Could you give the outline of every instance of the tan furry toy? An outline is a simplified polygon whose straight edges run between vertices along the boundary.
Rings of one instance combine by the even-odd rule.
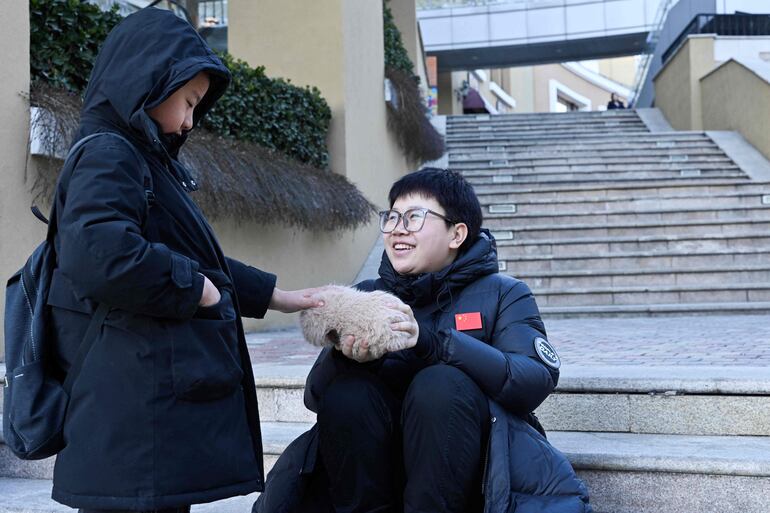
[[[376,359],[388,352],[401,350],[407,347],[409,335],[404,332],[391,330],[391,323],[405,321],[406,315],[386,305],[390,304],[401,305],[401,300],[391,294],[382,291],[364,292],[348,287],[338,286],[328,286],[314,296],[325,302],[324,306],[305,310],[300,315],[300,323],[305,339],[315,346],[336,346],[344,336],[353,335],[357,343],[364,340],[368,341],[368,350],[371,357]]]

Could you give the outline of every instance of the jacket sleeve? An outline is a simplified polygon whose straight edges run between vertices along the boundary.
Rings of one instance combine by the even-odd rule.
[[[253,267],[231,258],[226,258],[231,272],[240,309],[243,316],[261,319],[265,316],[276,285],[276,276]]]
[[[558,380],[558,370],[548,367],[540,360],[535,349],[535,338],[546,338],[545,330],[534,297],[525,283],[519,282],[503,290],[500,297],[494,331],[489,345],[455,329],[444,330],[438,334],[443,340],[444,349],[441,358],[445,363],[458,367],[471,376],[488,396],[513,413],[524,415],[535,410],[554,389]]]
[[[58,265],[61,271],[72,283],[78,295],[122,309],[151,316],[180,319],[190,318],[194,315],[202,294],[204,279],[198,272],[198,263],[162,244],[149,242],[142,236],[142,226],[146,216],[147,203],[143,181],[143,171],[134,153],[123,144],[105,145],[88,144],[72,172],[65,193],[64,204],[58,215]]]

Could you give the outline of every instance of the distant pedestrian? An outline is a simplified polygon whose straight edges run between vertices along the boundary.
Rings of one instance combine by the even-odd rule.
[[[627,108],[623,102],[616,93],[611,93],[611,100],[608,102],[607,107],[608,110],[621,109]]]

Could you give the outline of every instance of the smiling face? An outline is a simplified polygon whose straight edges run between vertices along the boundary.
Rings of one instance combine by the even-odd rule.
[[[460,247],[467,236],[467,226],[463,223],[450,225],[438,216],[428,213],[422,229],[417,232],[407,232],[401,220],[392,232],[383,234],[386,253],[395,271],[403,275],[414,275],[439,271],[454,261]],[[401,213],[412,208],[426,208],[443,215],[447,215],[436,199],[414,194],[408,194],[397,199],[391,208]]]
[[[148,111],[149,116],[159,124],[163,133],[181,135],[183,131],[189,131],[193,126],[193,117],[194,109],[205,95],[208,90],[210,82],[207,73],[201,72],[175,92],[159,105]]]

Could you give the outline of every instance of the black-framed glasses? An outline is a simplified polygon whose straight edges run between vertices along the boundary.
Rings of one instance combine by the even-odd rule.
[[[395,210],[388,210],[379,212],[380,222],[380,231],[383,233],[391,233],[403,218],[404,229],[409,232],[415,232],[419,231],[423,228],[427,214],[432,214],[442,219],[451,224],[458,223],[443,215],[427,208],[411,208],[402,213]]]

